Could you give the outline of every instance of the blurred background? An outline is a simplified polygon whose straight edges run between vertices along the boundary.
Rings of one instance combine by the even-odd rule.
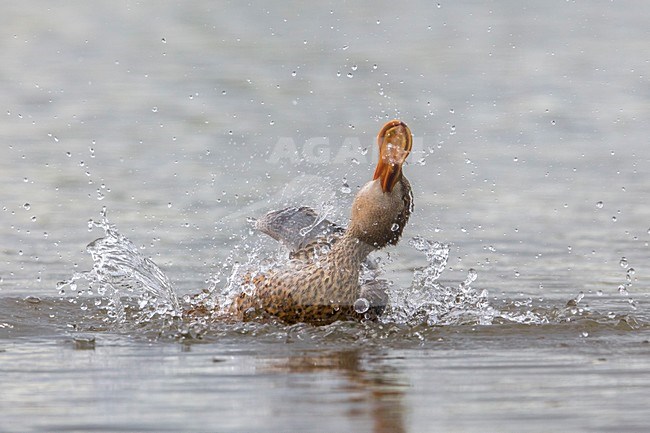
[[[414,151],[405,170],[414,187],[416,211],[405,234],[452,243],[451,277],[462,281],[468,267],[479,271],[478,285],[494,293],[563,294],[601,290],[612,293],[625,281],[626,267],[634,267],[636,288],[648,282],[650,183],[646,169],[650,158],[650,27],[646,24],[650,6],[644,1],[561,1],[539,2],[499,1],[452,2],[418,1],[397,8],[394,2],[188,2],[23,2],[3,5],[0,17],[1,89],[0,228],[0,294],[53,294],[56,282],[89,265],[84,246],[102,233],[87,233],[86,222],[106,207],[109,220],[165,269],[182,293],[200,288],[228,256],[242,255],[245,244],[253,242],[246,219],[288,204],[308,204],[344,223],[353,194],[373,174],[375,134],[386,120],[397,117],[408,123],[416,137]],[[422,258],[404,243],[393,250],[392,277],[406,284]]]

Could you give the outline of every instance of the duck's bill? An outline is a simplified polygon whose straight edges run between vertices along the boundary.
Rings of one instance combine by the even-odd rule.
[[[391,192],[401,177],[402,166],[410,152],[412,147],[412,137],[411,132],[406,124],[398,120],[393,120],[384,125],[378,136],[378,143],[380,151],[379,159],[373,179],[380,179],[383,192]]]

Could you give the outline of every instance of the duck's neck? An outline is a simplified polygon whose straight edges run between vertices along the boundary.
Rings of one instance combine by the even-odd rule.
[[[331,251],[327,255],[324,261],[318,265],[327,269],[331,283],[329,289],[332,297],[331,299],[343,304],[353,302],[359,297],[359,277],[361,265],[371,251],[377,249],[350,234],[350,232],[346,232],[332,247]]]
[[[351,267],[358,271],[361,264],[371,252],[377,248],[352,235],[348,230],[333,246],[329,255],[340,267],[345,268]],[[352,271],[354,269],[348,269],[348,271]]]

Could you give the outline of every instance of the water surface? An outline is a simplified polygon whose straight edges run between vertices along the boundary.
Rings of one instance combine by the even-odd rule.
[[[531,5],[513,1],[452,3],[420,2],[396,9],[392,3],[267,4],[262,2],[214,4],[104,3],[57,5],[37,1],[5,6],[0,18],[2,117],[0,221],[0,430],[7,431],[604,431],[646,431],[650,376],[649,241],[650,86],[649,7],[642,1],[573,3],[559,0]],[[283,253],[272,241],[252,232],[246,219],[286,205],[307,204],[344,224],[354,192],[373,174],[374,136],[385,120],[397,117],[407,122],[417,137],[406,173],[414,187],[415,210],[401,244],[378,256],[398,295],[413,294],[416,271],[427,265],[426,256],[407,241],[415,237],[450,244],[450,253],[439,283],[456,291],[474,268],[471,296],[445,317],[420,314],[391,317],[381,323],[340,323],[318,329],[304,325],[212,323],[193,331],[167,317],[137,315],[135,306],[119,321],[105,296],[82,285],[61,294],[56,284],[93,267],[85,246],[105,233],[86,225],[106,208],[109,220],[167,275],[180,299],[208,287],[224,287],[235,264]],[[139,293],[124,303],[138,306]]]

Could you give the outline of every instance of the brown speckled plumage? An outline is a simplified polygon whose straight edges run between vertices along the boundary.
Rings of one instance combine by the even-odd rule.
[[[381,293],[373,294],[369,291],[382,290],[381,284],[372,284],[362,287],[359,282],[360,268],[370,252],[398,242],[412,210],[412,196],[409,182],[402,174],[401,167],[411,149],[412,138],[408,127],[400,121],[390,121],[379,133],[380,159],[373,180],[364,185],[357,194],[352,206],[350,223],[344,231],[328,222],[321,224],[327,232],[327,238],[316,237],[306,244],[299,241],[287,231],[287,225],[277,228],[263,226],[263,230],[279,240],[284,240],[296,249],[292,254],[292,259],[286,266],[256,275],[248,275],[245,284],[253,283],[255,287],[249,294],[241,293],[234,301],[230,309],[232,315],[241,320],[246,320],[264,315],[274,316],[287,323],[304,322],[319,325],[331,323],[338,320],[359,320],[377,313],[374,303],[366,313],[356,313],[354,304],[363,294],[365,298],[386,299]],[[300,212],[294,208],[294,217],[312,217],[309,211]]]

